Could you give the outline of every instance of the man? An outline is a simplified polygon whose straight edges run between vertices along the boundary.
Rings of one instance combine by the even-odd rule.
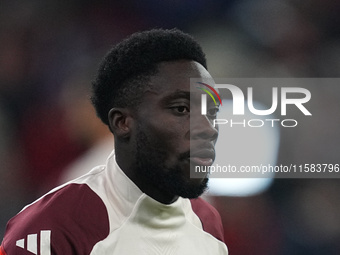
[[[38,254],[42,255],[59,254],[118,254],[122,255],[141,254],[227,254],[227,248],[223,241],[222,227],[219,215],[214,208],[201,199],[195,199],[203,193],[207,186],[208,176],[198,176],[201,178],[190,178],[190,171],[197,166],[210,166],[215,158],[214,147],[219,131],[211,124],[216,115],[217,107],[209,103],[206,116],[201,114],[200,93],[190,93],[190,78],[212,79],[206,68],[205,57],[199,45],[188,35],[176,30],[152,30],[133,35],[113,48],[104,59],[93,85],[93,94],[92,101],[101,120],[108,125],[115,138],[115,150],[109,157],[105,165],[93,169],[90,173],[53,190],[32,204],[26,207],[8,223],[0,254]]]

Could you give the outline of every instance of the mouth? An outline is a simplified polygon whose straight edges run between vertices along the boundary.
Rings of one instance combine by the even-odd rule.
[[[206,149],[202,150],[194,152],[191,153],[189,159],[194,165],[207,166],[211,166],[214,161],[215,157],[215,154],[214,149]]]

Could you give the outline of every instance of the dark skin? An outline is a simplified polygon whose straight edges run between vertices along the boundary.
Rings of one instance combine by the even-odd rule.
[[[218,129],[212,126],[212,121],[216,116],[216,105],[207,105],[211,113],[206,116],[201,115],[200,96],[201,90],[196,89],[197,93],[191,93],[190,78],[203,78],[212,79],[209,73],[202,65],[194,61],[180,60],[182,61],[163,62],[158,65],[158,73],[150,78],[151,88],[146,91],[139,106],[135,109],[125,108],[113,108],[109,113],[110,128],[115,136],[115,147],[117,163],[127,176],[145,193],[159,202],[166,204],[172,203],[182,196],[180,189],[164,185],[156,180],[167,179],[170,172],[176,172],[176,177],[169,177],[175,183],[180,183],[182,187],[187,187],[194,190],[201,185],[207,177],[204,173],[201,178],[190,178],[190,170],[199,165],[211,165],[215,157],[214,147],[218,136]],[[143,173],[144,168],[150,168],[157,177],[151,178]],[[140,163],[150,156],[151,160]]]

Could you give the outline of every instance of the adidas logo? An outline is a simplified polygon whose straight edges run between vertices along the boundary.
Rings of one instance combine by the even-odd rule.
[[[16,246],[26,250],[32,253],[32,254],[41,255],[51,255],[50,241],[51,237],[51,230],[43,230],[39,232],[41,233],[39,234],[31,234],[27,235],[27,239],[21,239],[16,241]],[[40,244],[40,250],[38,250],[38,244]],[[37,252],[41,251],[40,252],[40,253]]]

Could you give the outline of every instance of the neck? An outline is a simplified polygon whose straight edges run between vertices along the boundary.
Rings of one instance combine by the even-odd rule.
[[[121,150],[116,150],[116,160],[118,165],[125,174],[141,191],[157,201],[164,204],[170,204],[174,202],[178,199],[178,196],[166,192],[158,187],[144,176],[139,173],[133,166],[134,165],[128,153],[120,153]]]
[[[170,194],[159,189],[159,188],[152,184],[146,181],[139,177],[131,176],[127,175],[139,188],[140,190],[157,201],[164,204],[170,204],[174,202],[178,199],[178,196]]]

